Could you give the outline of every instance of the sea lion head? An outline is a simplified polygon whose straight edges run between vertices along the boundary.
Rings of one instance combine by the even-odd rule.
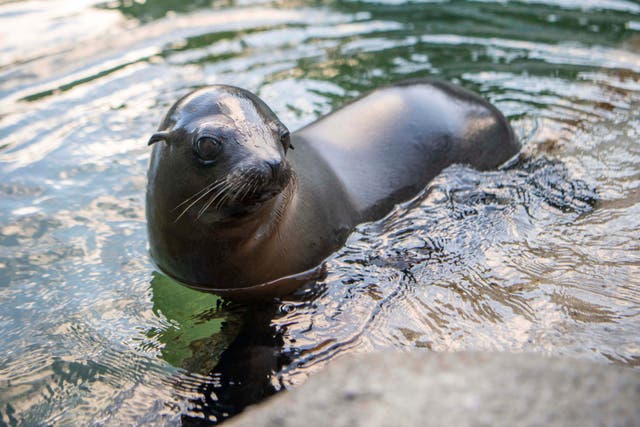
[[[290,180],[291,170],[285,157],[290,145],[289,131],[265,103],[252,93],[237,87],[216,85],[194,91],[177,101],[167,113],[158,130],[148,141],[153,148],[149,170],[149,183],[148,196],[154,199],[153,205],[158,209],[163,209],[175,222],[184,221],[211,224],[236,220],[249,216],[283,192]]]

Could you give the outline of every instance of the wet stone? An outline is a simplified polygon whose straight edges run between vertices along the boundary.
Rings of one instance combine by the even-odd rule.
[[[634,426],[640,425],[640,373],[630,368],[620,367],[583,360],[550,358],[535,354],[486,353],[414,353],[378,353],[348,356],[335,362],[297,389],[281,393],[258,405],[249,408],[242,414],[224,424],[229,427],[256,426],[301,426],[310,427],[331,425],[335,427],[416,426]]]

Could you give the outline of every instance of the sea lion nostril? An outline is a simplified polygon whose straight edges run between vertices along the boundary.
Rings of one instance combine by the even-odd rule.
[[[267,165],[269,169],[271,176],[272,179],[276,178],[279,174],[281,170],[282,165],[282,161],[278,159],[270,159],[265,162]]]

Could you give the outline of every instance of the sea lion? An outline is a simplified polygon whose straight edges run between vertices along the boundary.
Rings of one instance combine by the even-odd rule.
[[[453,84],[434,80],[421,79],[401,82],[375,90],[290,135],[288,130],[266,104],[251,92],[233,86],[217,85],[196,90],[179,99],[170,109],[149,142],[153,147],[148,172],[146,208],[151,256],[164,273],[189,286],[231,296],[275,295],[288,293],[315,272],[324,259],[340,247],[357,224],[381,218],[396,204],[407,200],[419,193],[434,176],[453,163],[465,163],[481,170],[497,167],[521,149],[506,119],[496,108],[477,95]]]

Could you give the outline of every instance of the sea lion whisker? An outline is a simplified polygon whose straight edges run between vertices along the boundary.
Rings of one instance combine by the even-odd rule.
[[[226,201],[231,199],[231,193],[227,193],[213,206],[217,209],[219,209]]]
[[[203,193],[207,192],[211,189],[213,185],[218,184],[221,180],[217,180],[213,182],[208,184],[198,191],[190,196],[177,205],[172,209],[172,212],[176,210],[193,199],[195,197],[197,197]]]
[[[196,220],[198,220],[214,202],[220,195],[224,195],[222,196],[229,194],[229,189],[231,188],[232,184],[228,182],[227,181],[216,193],[216,194],[211,197],[200,210],[197,215]]]
[[[251,193],[251,187],[256,178],[252,177],[251,179],[244,182],[241,188],[241,192],[240,190],[237,195],[237,199],[242,199],[246,197],[247,195]]]
[[[178,216],[174,221],[175,222],[176,222],[192,207],[209,194],[214,191],[222,184],[225,182],[221,180],[218,184],[213,185],[206,191],[200,196],[186,207]],[[224,184],[222,187],[224,188]]]
[[[218,193],[213,197],[201,208],[196,217],[194,221],[194,222],[200,219],[201,217],[209,208],[220,195],[222,195],[223,196],[219,199],[222,200],[228,195],[228,192],[221,192],[219,193]]]
[[[197,201],[199,200],[212,190],[224,182],[224,179],[220,179],[214,181],[203,188],[189,197],[172,209],[172,212],[176,210],[188,202],[195,197],[198,197]]]
[[[239,200],[242,198],[242,194],[244,191],[247,185],[247,184],[246,180],[239,185],[237,189],[234,189],[234,191],[231,191],[235,200]]]
[[[249,182],[249,187],[246,194],[250,194],[254,192],[255,192],[258,187],[258,183],[259,179],[258,177],[254,175]]]
[[[242,176],[233,181],[234,187],[230,191],[231,199],[236,200],[242,200],[248,193],[249,188],[251,184],[252,176],[250,179],[246,179],[244,175],[240,175]],[[235,184],[240,180],[240,185]]]
[[[203,195],[196,200],[194,201],[190,204],[178,215],[174,221],[175,222],[176,222],[190,209],[196,204],[203,198],[210,193],[210,192],[214,190],[212,189],[203,194]]]

